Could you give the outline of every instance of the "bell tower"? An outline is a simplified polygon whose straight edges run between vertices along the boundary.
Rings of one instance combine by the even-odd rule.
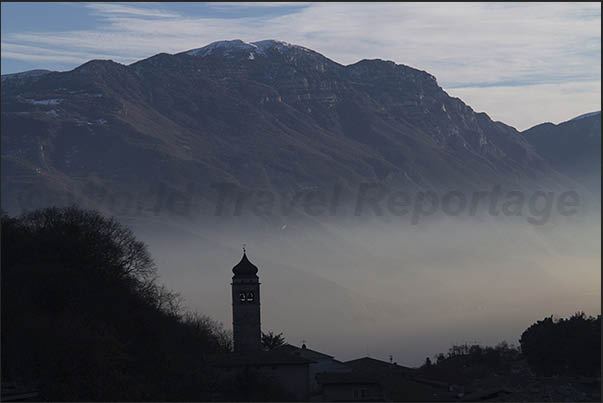
[[[232,270],[234,274],[232,280],[233,334],[234,350],[236,353],[256,351],[261,350],[260,300],[259,279],[257,275],[258,268],[249,261],[244,247],[242,259]]]

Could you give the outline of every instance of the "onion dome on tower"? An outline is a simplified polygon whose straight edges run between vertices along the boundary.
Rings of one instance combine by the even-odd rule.
[[[250,262],[246,255],[245,250],[241,260],[238,264],[233,267],[232,272],[234,273],[234,277],[257,277],[258,268],[254,264]]]

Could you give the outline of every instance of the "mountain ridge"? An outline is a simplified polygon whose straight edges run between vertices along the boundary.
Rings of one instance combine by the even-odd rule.
[[[120,191],[151,192],[160,182],[179,195],[187,192],[190,184],[196,185],[203,200],[209,203],[212,183],[230,183],[239,189],[293,192],[302,189],[331,189],[336,183],[352,193],[359,183],[372,182],[408,190],[488,188],[495,184],[507,186],[555,186],[565,181],[535,151],[516,129],[476,112],[458,98],[450,97],[429,73],[389,61],[365,59],[345,67],[310,49],[264,40],[262,54],[250,60],[247,45],[236,42],[234,48],[208,45],[214,50],[201,57],[182,52],[173,55],[161,53],[126,66],[112,61],[92,60],[68,72],[52,72],[30,81],[2,87],[3,205],[17,206],[17,194],[39,188],[57,194],[56,180],[71,193],[85,193],[82,181]]]
[[[601,151],[601,112],[597,111],[580,115],[569,120],[558,124],[547,122],[532,127],[522,132],[532,147],[550,163],[553,168],[565,175],[585,185],[596,193],[600,195]]]

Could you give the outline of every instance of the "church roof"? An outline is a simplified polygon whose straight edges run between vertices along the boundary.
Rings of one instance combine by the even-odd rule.
[[[257,273],[258,269],[254,264],[249,261],[247,257],[245,251],[241,260],[238,264],[234,266],[232,270],[235,276],[244,277],[257,277]]]
[[[299,356],[310,359],[320,360],[329,359],[333,359],[333,356],[328,355],[308,348],[304,346],[300,348],[289,344],[285,344],[276,348],[277,351],[281,351]]]
[[[392,363],[376,359],[369,357],[364,357],[362,358],[348,361],[344,362],[345,365],[351,367],[355,371],[377,371],[390,370],[392,369],[402,371],[413,371],[413,369],[399,365],[396,363]]]

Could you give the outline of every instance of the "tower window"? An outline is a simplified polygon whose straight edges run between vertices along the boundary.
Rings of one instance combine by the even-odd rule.
[[[246,300],[246,296],[244,292],[242,292],[239,294],[239,298],[241,302],[245,302]]]
[[[246,301],[249,302],[253,302],[254,300],[254,293],[252,292],[248,292],[246,296]]]

